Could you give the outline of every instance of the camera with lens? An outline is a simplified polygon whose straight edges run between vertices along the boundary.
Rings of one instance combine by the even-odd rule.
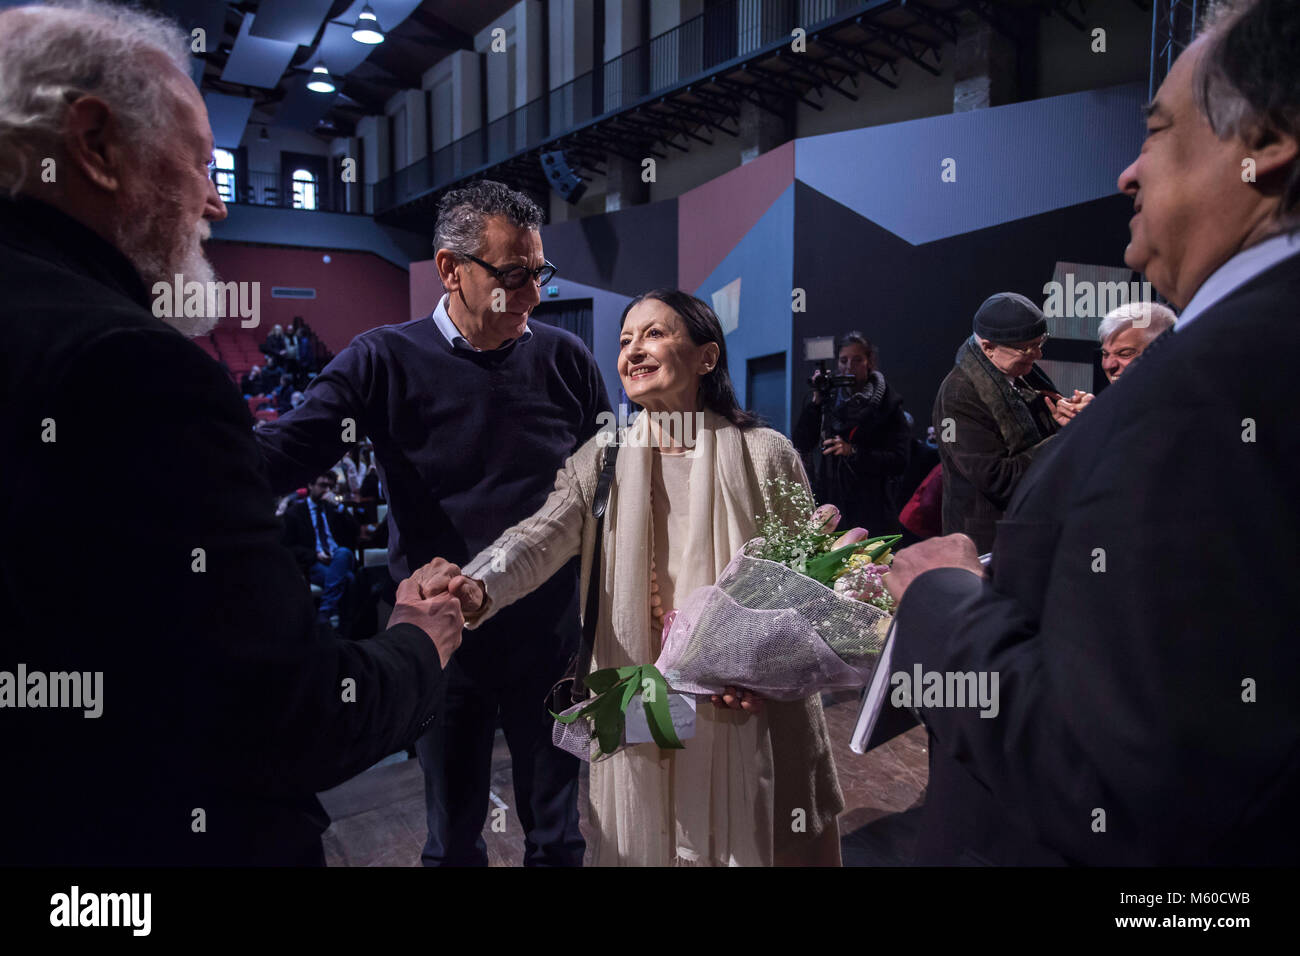
[[[830,373],[825,360],[820,360],[816,369],[806,383],[823,398],[835,389],[842,388],[852,388],[856,382],[854,375],[834,375]]]

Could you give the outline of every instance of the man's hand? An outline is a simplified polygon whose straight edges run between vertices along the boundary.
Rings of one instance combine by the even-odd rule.
[[[389,628],[401,623],[413,623],[427,634],[434,643],[443,669],[447,666],[450,658],[461,642],[464,623],[459,601],[445,591],[430,597],[423,597],[413,575],[399,583],[397,590],[397,602],[388,623]]]
[[[883,581],[896,602],[901,602],[905,592],[915,578],[928,570],[944,567],[961,568],[983,576],[984,571],[973,541],[965,534],[953,534],[925,540],[901,550],[894,557],[889,572],[883,576]]]
[[[764,699],[755,692],[727,685],[722,696],[712,694],[711,701],[717,707],[743,711],[756,714],[762,712],[764,705]]]
[[[1057,395],[1044,393],[1044,399],[1054,420],[1061,426],[1068,424],[1094,398],[1093,394],[1076,389],[1070,399]]]
[[[827,439],[823,442],[823,454],[844,456],[851,455],[853,450],[851,444],[846,441],[839,435],[833,438]]]
[[[436,559],[414,572],[410,577],[419,587],[421,597],[429,597],[446,592],[458,601],[463,615],[470,616],[482,609],[486,601],[483,582],[462,575],[460,567],[441,558]]]
[[[328,564],[331,562],[332,556],[323,551],[317,553],[317,561],[324,564]]]

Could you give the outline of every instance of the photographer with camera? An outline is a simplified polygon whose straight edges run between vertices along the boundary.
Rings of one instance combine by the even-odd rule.
[[[815,496],[820,503],[833,503],[842,513],[840,528],[865,527],[873,534],[892,533],[897,527],[898,500],[894,489],[908,462],[910,431],[904,416],[901,396],[888,385],[876,365],[876,348],[856,330],[843,336],[838,351],[837,374],[831,375],[823,363],[808,381],[812,389],[793,431],[792,441],[804,458]]]

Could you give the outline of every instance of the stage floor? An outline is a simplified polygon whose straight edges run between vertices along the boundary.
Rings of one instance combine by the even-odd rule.
[[[822,695],[846,808],[839,820],[844,864],[856,866],[894,866],[909,863],[916,832],[916,822],[928,775],[925,730],[919,726],[861,757],[847,748],[858,710],[858,692]],[[329,866],[418,866],[425,833],[423,781],[418,762],[397,756],[379,764],[319,797],[334,821],[322,838]],[[515,812],[508,751],[502,734],[498,731],[493,755],[491,789],[493,806],[506,809],[504,833],[492,831],[492,813],[484,830],[490,866],[521,866],[523,850],[522,830]],[[580,805],[586,830],[586,766],[581,777]]]

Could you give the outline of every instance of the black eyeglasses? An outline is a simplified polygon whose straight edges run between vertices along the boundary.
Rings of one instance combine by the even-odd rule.
[[[1040,351],[1044,348],[1050,337],[1048,334],[1044,334],[1038,341],[1026,346],[1019,346],[1002,343],[998,343],[1008,350],[1014,351],[1026,356],[1035,351]]]
[[[472,255],[461,254],[467,259],[481,266],[498,280],[506,290],[515,290],[520,288],[530,279],[534,281],[539,285],[546,285],[555,274],[557,270],[555,266],[547,261],[541,267],[531,270],[521,266],[514,266],[504,270],[499,269]]]

